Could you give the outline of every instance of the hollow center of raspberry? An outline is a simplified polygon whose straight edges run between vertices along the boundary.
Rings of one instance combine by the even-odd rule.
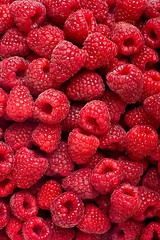
[[[128,47],[131,46],[135,45],[134,44],[133,38],[130,37],[130,38],[124,40],[124,45]]]
[[[3,154],[0,154],[0,162],[2,163],[6,162],[6,160]]]
[[[151,213],[154,213],[152,212],[156,209],[155,208],[154,206],[150,206],[146,208],[145,213],[146,216]]]
[[[0,182],[0,188],[5,188],[5,187],[10,181],[11,180],[7,178],[5,179],[4,180]]]
[[[155,32],[153,28],[150,32],[150,36],[152,39],[156,39],[157,37],[157,36]]]
[[[118,235],[120,237],[124,237],[124,231],[123,230],[119,230]]]
[[[153,231],[153,238],[151,239],[155,240],[159,240],[159,236],[157,232],[158,231]]]
[[[70,201],[66,201],[64,205],[64,206],[67,210],[67,214],[70,214],[73,210],[74,207],[72,202]]]
[[[49,73],[49,67],[45,66],[44,68],[43,66],[43,71],[45,74]]]
[[[16,74],[16,78],[21,78],[25,76],[25,72],[27,72],[23,69],[19,69],[14,73]]]
[[[32,23],[32,24],[37,23],[40,16],[41,15],[37,12],[31,17]]]
[[[99,126],[96,120],[97,119],[91,118],[93,117],[88,117],[88,122],[92,124],[93,125],[97,126],[98,127]]]
[[[30,208],[30,204],[25,200],[24,199],[23,205],[24,209],[29,210]]]
[[[47,114],[51,114],[52,110],[52,106],[48,103],[44,103],[41,110],[45,113]]]
[[[132,196],[134,195],[133,192],[129,189],[125,189],[123,193],[128,196],[134,197]]]
[[[113,172],[114,170],[112,167],[108,166],[106,168],[102,170],[101,174],[106,174],[110,172]]]
[[[39,236],[43,235],[44,234],[44,230],[40,225],[36,225],[33,227],[33,231]]]
[[[151,62],[147,62],[145,65],[145,69],[146,71],[151,69],[153,65],[153,63]]]

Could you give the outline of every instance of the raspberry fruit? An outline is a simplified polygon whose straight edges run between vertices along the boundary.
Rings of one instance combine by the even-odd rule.
[[[3,115],[6,109],[6,106],[8,98],[6,93],[5,92],[1,87],[0,90],[0,117]]]
[[[16,185],[11,175],[11,174],[7,175],[2,175],[0,176],[2,179],[0,181],[0,195],[1,199],[3,197],[9,196],[14,190],[16,186]]]
[[[142,181],[142,185],[146,187],[159,193],[160,195],[159,183],[160,185],[160,178],[159,173],[156,167],[152,166],[152,168],[151,166],[143,177]]]
[[[4,228],[7,224],[9,220],[10,216],[9,211],[9,207],[8,205],[4,200],[0,199],[0,209],[1,213],[0,222],[0,230]]]
[[[10,9],[11,9],[9,4],[1,4],[0,7],[0,16],[1,20],[0,27],[0,34],[5,33],[5,32],[7,29],[12,27],[13,25],[14,27],[14,22],[12,18]]]
[[[160,4],[159,0],[150,0],[146,2],[146,8],[144,12],[145,15],[148,19],[153,18],[160,17],[160,11],[159,13],[160,8]]]
[[[76,236],[76,240],[87,240],[85,239],[90,240],[101,240],[101,235],[97,234],[90,234],[83,232],[79,230],[78,229]]]
[[[23,221],[20,220],[12,216],[12,218],[11,216],[5,230],[9,238],[13,240],[15,239],[19,240],[23,240],[22,229],[23,225]]]
[[[74,239],[75,235],[75,232],[73,228],[61,228],[57,226],[52,222],[51,224],[52,234],[52,238],[50,239],[62,240],[67,239],[65,240],[70,240]]]
[[[156,222],[152,222],[148,224],[143,230],[143,232],[141,236],[141,240],[149,240],[154,239],[158,238],[156,239],[160,238],[160,223]]]
[[[144,103],[142,104],[144,104],[144,108],[146,112],[159,122],[160,122],[160,114],[159,116],[160,110],[160,93],[153,95],[145,99]]]
[[[89,168],[93,170],[100,161],[104,158],[106,157],[100,152],[98,150],[89,160],[86,164],[80,165],[84,168]]]
[[[160,156],[160,140],[159,138],[156,146],[150,154],[148,158],[149,161],[157,164],[158,160],[159,162]]]
[[[0,176],[1,174],[4,175],[8,174],[12,171],[14,164],[15,160],[14,156],[12,152],[12,150],[9,145],[1,141],[0,142]]]
[[[110,39],[111,37],[111,32],[108,26],[104,24],[97,24],[96,32],[98,32],[105,36],[106,38]]]

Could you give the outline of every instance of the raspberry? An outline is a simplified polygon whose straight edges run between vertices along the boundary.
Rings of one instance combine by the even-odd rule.
[[[110,202],[110,196],[109,194],[105,195],[100,195],[99,193],[98,198],[97,196],[94,200],[98,206],[101,211],[105,214],[109,214]]]
[[[65,240],[70,240],[74,239],[75,235],[75,232],[73,228],[61,228],[57,226],[52,222],[51,228],[52,230],[52,238],[50,239],[62,240],[67,239]]]
[[[99,68],[106,65],[110,59],[116,56],[118,48],[117,47],[115,44],[100,33],[96,32],[88,36],[89,37],[85,40],[83,50],[87,51],[86,60],[84,64],[84,67],[89,69],[92,70]]]
[[[159,0],[148,0],[146,4],[146,8],[144,12],[144,13],[147,18],[153,18],[160,17],[160,11],[159,13],[160,8],[160,4]]]
[[[9,221],[6,227],[6,230],[5,230],[9,238],[13,240],[17,239],[18,240],[23,240],[23,236],[21,231],[23,226],[23,222],[20,220],[12,216],[13,217],[10,217]]]
[[[37,182],[43,175],[47,168],[47,166],[48,164],[46,159],[41,157],[41,156],[36,154],[31,150],[28,149],[24,147],[22,147],[16,152],[15,159],[15,164],[14,168],[12,172],[13,178],[15,181],[17,186],[24,189],[28,188]]]
[[[25,240],[48,240],[51,236],[51,229],[42,218],[38,217],[32,217],[23,224],[22,232]]]
[[[155,119],[159,122],[160,122],[160,114],[159,116],[160,108],[159,100],[160,98],[160,93],[156,94],[145,99],[144,104],[145,111]]]
[[[127,183],[123,183],[119,188],[115,189],[111,196],[111,204],[109,216],[112,221],[113,222],[120,223],[125,221],[131,217],[137,212],[139,208],[141,203],[141,199],[139,193],[138,188]]]
[[[3,174],[8,174],[12,171],[15,160],[14,156],[12,152],[12,150],[9,145],[1,141],[0,142],[0,175]]]
[[[85,211],[83,216],[81,220],[77,225],[77,228],[83,232],[91,234],[102,234],[106,232],[111,228],[109,219],[95,204],[91,203],[86,203],[85,207]],[[98,229],[97,227],[98,225]]]
[[[88,162],[82,165],[83,168],[87,168],[94,169],[99,162],[104,158],[106,157],[100,152],[98,150],[89,160]]]
[[[0,219],[0,229],[3,229],[7,224],[9,220],[10,216],[9,211],[9,207],[8,205],[4,200],[0,199],[0,210],[1,214]]]
[[[88,162],[89,160],[97,150],[97,149],[99,145],[99,141],[97,137],[93,135],[89,134],[85,132],[81,129],[79,128],[75,128],[70,133],[68,139],[68,144],[70,155],[74,162],[78,164],[84,164]]]
[[[144,0],[138,0],[134,1],[130,0],[116,0],[115,16],[117,21],[125,21],[133,24],[138,20],[139,20],[142,14],[146,7],[146,1]]]
[[[83,70],[83,71],[79,73],[70,80],[67,85],[66,93],[70,100],[71,99],[77,101],[88,101],[92,100],[97,99],[102,96],[105,90],[105,85],[104,85],[102,77],[94,71],[88,70]]]
[[[104,24],[108,26],[111,31],[113,27],[116,22],[115,15],[115,13],[113,12],[108,12],[108,15],[105,21],[104,20]]]
[[[34,103],[29,91],[25,86],[15,86],[10,92],[7,104],[7,106],[6,110],[9,117],[13,120],[19,122],[23,122],[29,118],[33,115],[34,107]]]
[[[77,230],[79,231],[77,231],[76,240],[87,240],[85,239],[90,240],[101,240],[101,235],[97,234],[91,234],[85,233],[81,231]]]
[[[150,154],[150,157],[149,155],[148,160],[154,163],[157,163],[159,161],[160,157],[160,140],[159,138],[156,146]]]
[[[123,170],[120,163],[113,159],[105,158],[99,162],[93,170],[92,176],[91,177],[91,181],[93,186],[99,193],[104,194],[110,193],[113,192],[114,189],[119,186],[119,185],[123,179]]]
[[[122,114],[126,111],[125,110],[127,104],[121,100],[121,99],[118,94],[114,93],[116,92],[108,91],[108,90],[104,92],[104,94],[100,100],[105,102],[107,106],[109,113],[111,122],[114,123],[118,123],[120,119],[121,115]]]
[[[30,51],[27,44],[26,39],[26,35],[24,32],[18,31],[20,30],[16,27],[11,27],[13,28],[9,28],[2,37],[0,41],[0,56],[3,60],[3,58],[7,58],[13,56],[26,56],[29,52]]]
[[[43,185],[47,182],[45,181],[49,181],[48,180],[46,176],[44,176],[38,180],[35,184],[31,186],[28,190],[37,198],[38,193]]]
[[[44,58],[50,58],[53,50],[57,45],[60,41],[64,40],[64,38],[65,36],[63,31],[57,27],[56,26],[48,25],[37,29],[37,28],[32,30],[28,33],[27,40],[28,45],[30,49]]]
[[[14,25],[14,22],[11,15],[10,7],[9,3],[7,6],[7,4],[3,4],[1,5],[0,6],[0,16],[1,20],[0,27],[0,34],[5,33],[6,30]]]
[[[4,92],[2,88],[0,88],[0,118],[2,116],[5,111],[8,98],[6,92],[5,94],[5,90]]]
[[[111,32],[108,26],[104,24],[97,24],[96,32],[98,32],[105,36],[105,37],[110,39],[111,37]]]
[[[65,228],[70,228],[75,226],[82,218],[84,212],[84,208],[83,204],[81,200],[78,196],[77,194],[70,192],[65,192],[61,194],[56,198],[56,199],[52,201],[50,208],[52,219],[53,223],[60,227]]]
[[[62,92],[51,88],[41,93],[38,97],[35,102],[35,116],[43,122],[48,124],[52,124],[57,123],[63,120],[67,116],[69,109],[70,105],[69,101],[64,93]]]
[[[45,173],[48,176],[55,176],[58,174],[62,176],[66,176],[74,169],[74,165],[73,161],[70,156],[68,148],[68,144],[64,141],[61,141],[58,147],[53,153],[49,154],[46,155],[46,156],[48,163],[48,167]]]
[[[94,189],[92,186],[91,181],[92,170],[90,169],[85,168],[78,170],[71,173],[62,180],[62,187],[67,191],[71,191],[75,193],[80,197],[83,199],[91,199],[95,198],[98,194]]]
[[[118,67],[106,75],[107,83],[110,89],[118,94],[124,102],[129,103],[134,103],[138,101],[142,93],[143,87],[143,83],[142,74],[141,72],[135,65],[131,64],[126,64]]]
[[[154,222],[152,222],[148,224],[143,230],[143,232],[141,236],[141,240],[147,240],[156,239],[160,238],[160,223]]]
[[[0,180],[0,197],[5,197],[11,195],[14,190],[16,186],[16,185],[12,177],[10,176],[12,175],[5,175],[3,180]],[[2,176],[3,178],[3,175]]]
[[[23,190],[24,191],[19,191],[13,194],[10,199],[10,208],[13,215],[19,219],[25,221],[30,218],[36,216],[38,212],[38,204],[36,199],[29,191]]]
[[[50,65],[50,71],[54,80],[61,83],[66,81],[73,76],[81,69],[84,64],[86,57],[86,53],[84,50],[80,49],[75,45],[74,45],[70,42],[63,40],[65,41],[61,41],[55,48],[52,53]]]
[[[94,100],[89,102],[80,110],[78,117],[78,121],[81,128],[86,131],[96,135],[100,135],[105,133],[109,131],[110,125],[110,118],[107,106],[104,101]]]
[[[153,167],[150,167],[144,176],[142,180],[142,185],[146,187],[159,193],[160,195],[159,183],[160,185],[160,178],[159,173],[156,167],[152,166]]]

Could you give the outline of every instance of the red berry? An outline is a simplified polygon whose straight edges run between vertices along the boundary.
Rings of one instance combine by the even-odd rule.
[[[146,112],[150,115],[156,120],[159,122],[160,122],[160,113],[159,115],[160,111],[160,93],[153,95],[145,99],[144,103],[142,104],[144,104],[144,108]]]
[[[111,32],[108,26],[104,24],[100,24],[102,23],[98,24],[97,25],[96,32],[98,32],[105,36],[105,37],[110,39],[111,37]]]
[[[89,168],[93,170],[100,161],[104,158],[106,157],[100,152],[98,150],[89,160],[88,162],[82,165],[80,165],[84,168]]]
[[[159,193],[160,195],[159,183],[160,185],[160,178],[158,170],[156,167],[152,166],[152,168],[151,166],[143,177],[142,180],[142,185],[146,187]]]
[[[160,11],[159,13],[160,8],[160,4],[159,0],[148,0],[146,3],[146,8],[144,12],[145,16],[148,18],[153,18],[160,17]]]
[[[97,234],[90,234],[83,232],[79,230],[77,231],[76,240],[87,240],[85,239],[90,240],[101,240],[101,235]]]
[[[6,109],[6,106],[8,98],[6,93],[5,92],[1,87],[0,90],[0,118],[2,116]]]
[[[11,175],[10,174],[8,175],[1,175],[2,179],[0,181],[0,196],[1,198],[4,197],[8,196],[12,194],[16,186],[16,185]]]
[[[8,236],[11,240],[22,240],[24,239],[22,233],[23,221],[12,216],[13,217],[10,217],[9,221],[6,227],[6,230],[5,230]]]
[[[9,220],[10,216],[9,211],[9,207],[8,205],[4,200],[0,199],[0,210],[1,214],[0,219],[0,229],[3,229],[7,224]]]
[[[4,175],[9,174],[12,170],[14,166],[15,159],[13,154],[12,151],[12,150],[9,145],[1,141],[0,142],[0,176],[1,174]]]
[[[149,240],[154,239],[158,238],[156,239],[160,238],[160,223],[156,222],[152,222],[148,224],[143,230],[143,232],[141,236],[141,240]]]
[[[58,240],[62,240],[67,239],[65,240],[70,240],[74,239],[75,235],[75,233],[74,228],[63,228],[56,226],[52,221],[51,226],[52,232],[52,236],[51,240],[55,240],[54,239]]]
[[[0,34],[5,33],[6,30],[11,27],[14,26],[14,22],[12,18],[10,9],[10,5],[6,3],[2,4],[0,6],[0,16],[1,20],[0,25]]]

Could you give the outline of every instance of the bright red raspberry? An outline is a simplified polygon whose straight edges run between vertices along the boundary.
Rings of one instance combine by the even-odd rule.
[[[22,233],[23,221],[12,216],[12,218],[11,216],[5,230],[9,238],[13,240],[22,240],[24,239]]]
[[[114,189],[119,186],[123,179],[123,170],[120,163],[113,159],[108,158],[104,158],[99,162],[93,170],[93,172],[91,178],[91,182],[93,186],[99,193],[104,194],[110,193],[113,192]]]
[[[111,31],[112,31],[112,29],[115,23],[116,23],[115,14],[115,13],[111,11],[112,12],[109,12],[105,21],[104,20],[104,24],[108,26]]]
[[[51,240],[55,240],[54,239],[58,240],[62,240],[67,239],[65,240],[70,240],[74,239],[75,235],[75,233],[74,228],[63,228],[56,226],[53,222],[51,223],[52,235]]]
[[[90,240],[101,240],[101,235],[97,234],[90,234],[83,232],[79,230],[78,229],[76,236],[76,240],[87,240],[85,239]]]
[[[160,111],[160,93],[153,95],[145,99],[144,103],[142,104],[144,104],[144,108],[146,112],[159,122],[160,122],[160,113],[159,115]]]
[[[109,216],[112,222],[119,223],[126,221],[128,219],[134,215],[139,209],[141,203],[141,199],[140,197],[138,188],[127,183],[123,183],[119,188],[115,189],[111,196],[111,205],[109,213]]]
[[[29,118],[32,117],[34,109],[34,103],[29,91],[27,87],[23,86],[15,86],[10,92],[7,104],[6,110],[9,117],[13,120],[17,122],[23,122]]]
[[[98,32],[105,36],[105,37],[110,39],[111,37],[111,32],[108,26],[104,24],[100,24],[102,23],[98,24],[97,25],[96,32]]]
[[[1,20],[0,25],[0,34],[5,33],[5,32],[7,29],[12,27],[13,25],[14,27],[14,22],[11,15],[10,6],[9,4],[4,4],[0,5],[0,16]]]
[[[51,88],[41,93],[38,97],[35,102],[35,116],[43,122],[48,124],[52,124],[60,122],[64,119],[65,119],[69,111],[70,104],[69,101],[64,93],[62,92]]]
[[[127,153],[130,159],[136,161],[141,160],[145,157],[149,155],[157,144],[158,139],[158,135],[155,129],[152,127],[148,125],[136,125],[127,132],[125,143]]]
[[[156,146],[150,154],[148,158],[148,160],[152,163],[157,164],[158,160],[159,162],[160,156],[160,140],[159,138]]]
[[[88,162],[89,160],[97,150],[97,149],[99,145],[99,141],[97,137],[93,135],[89,134],[85,132],[81,129],[79,128],[75,128],[70,133],[68,139],[68,144],[70,155],[73,161],[78,164],[84,164]]]
[[[48,178],[45,176],[43,176],[43,177],[39,179],[36,183],[29,188],[27,189],[37,198],[38,193],[43,185],[47,182],[45,181],[48,181]]]
[[[46,182],[40,189],[37,196],[37,199],[39,207],[42,209],[50,210],[50,205],[51,203],[58,195],[62,193],[61,187],[59,183],[53,180],[50,180]]]
[[[46,156],[48,163],[48,167],[45,173],[48,176],[56,176],[57,174],[63,176],[67,176],[72,170],[73,172],[74,167],[74,163],[70,156],[67,142],[63,141],[61,141],[58,147],[53,153],[49,154],[46,155]]]
[[[84,206],[82,201],[78,196],[78,195],[72,192],[65,192],[61,194],[56,198],[56,199],[52,201],[50,208],[52,219],[53,223],[60,227],[65,228],[69,228],[73,227],[82,219],[84,212]]]
[[[146,7],[146,1],[144,0],[134,0],[136,1],[130,0],[116,0],[115,16],[117,21],[125,21],[130,23],[135,24],[136,21],[139,20],[142,14]]]
[[[2,177],[2,179],[0,181],[0,196],[1,198],[4,197],[11,195],[14,190],[16,186],[16,185],[11,175],[10,174],[8,175],[1,175],[0,177]]]
[[[144,229],[143,227],[143,232],[140,239],[143,240],[147,240],[156,239],[160,238],[160,223],[156,222],[153,222],[149,223]]]
[[[108,132],[110,127],[110,118],[107,106],[104,101],[94,100],[89,102],[80,110],[78,117],[78,121],[81,128],[83,128],[83,130],[91,133],[96,135],[100,135],[104,134]]]
[[[27,42],[30,49],[42,57],[46,58],[50,58],[53,50],[58,44],[60,41],[64,40],[65,36],[63,31],[57,27],[56,26],[48,25],[46,26],[44,26],[37,29],[37,28],[30,31],[27,36]]]
[[[9,145],[1,141],[0,142],[0,175],[3,174],[8,174],[12,171],[14,164],[15,160],[14,156],[12,152],[12,150]]]
[[[160,17],[160,11],[159,13],[160,8],[160,4],[159,0],[148,0],[146,3],[146,7],[144,12],[145,16],[149,19],[152,18]]]
[[[6,109],[7,102],[8,98],[6,93],[5,92],[1,87],[0,90],[0,117],[3,115]]]
[[[34,184],[42,177],[45,172],[47,168],[48,164],[47,160],[41,156],[35,153],[35,152],[24,147],[22,147],[16,152],[15,159],[15,164],[14,168],[12,172],[13,178],[15,181],[17,186],[24,189],[28,188]]]
[[[91,203],[86,203],[85,207],[85,211],[83,216],[81,220],[77,225],[77,228],[83,232],[91,234],[102,234],[108,231],[110,228],[111,227],[110,222],[108,216],[103,213],[95,204]],[[98,225],[98,229],[97,227]]]
[[[83,50],[87,51],[86,60],[84,64],[84,67],[88,69],[93,70],[97,68],[99,68],[106,65],[109,61],[109,60],[117,55],[117,51],[118,49],[116,45],[111,41],[100,33],[98,32],[97,32],[87,36],[89,37],[85,40]]]
[[[50,65],[50,71],[54,80],[59,82],[61,83],[66,81],[70,78],[74,76],[82,67],[84,64],[86,57],[86,53],[84,50],[80,49],[75,45],[74,46],[71,42],[67,41],[64,40],[59,43],[53,51],[52,53]]]
[[[98,193],[93,187],[91,183],[91,179],[92,171],[91,169],[83,168],[82,169],[75,171],[74,171],[65,177],[62,181],[62,187],[67,191],[71,191],[75,193],[80,197],[83,199],[91,199],[95,198],[98,194]]]
[[[152,166],[152,167],[149,168],[144,176],[143,175],[142,181],[142,185],[147,187],[148,188],[157,192],[160,194],[160,190],[159,188],[160,182],[160,178],[159,173],[157,167]]]
[[[10,216],[9,211],[9,207],[8,205],[4,200],[0,199],[0,210],[1,214],[0,219],[0,230],[4,228],[7,224],[9,220]]]
[[[70,79],[70,80],[67,85],[66,93],[70,100],[71,99],[77,101],[88,101],[92,100],[97,99],[102,96],[105,90],[105,85],[104,85],[102,77],[94,71],[90,70],[83,70],[83,71],[77,74],[77,75]]]
[[[2,37],[0,41],[0,56],[3,60],[3,58],[7,58],[13,56],[26,56],[29,52],[30,51],[27,44],[26,39],[26,35],[24,32],[18,31],[20,30],[16,27],[11,27],[13,28],[9,28]]]
[[[138,101],[142,93],[143,87],[143,83],[142,74],[139,68],[132,64],[126,64],[118,67],[106,75],[107,83],[110,89],[118,94],[124,102],[129,103],[134,103]]]
[[[97,151],[89,160],[88,162],[82,165],[80,165],[84,168],[89,168],[93,170],[100,161],[104,158],[106,157],[99,151]]]

